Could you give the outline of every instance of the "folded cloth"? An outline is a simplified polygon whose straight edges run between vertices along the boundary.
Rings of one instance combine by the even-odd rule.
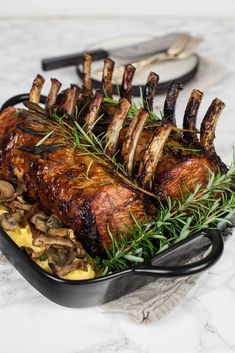
[[[147,323],[159,320],[171,311],[187,294],[193,287],[199,277],[194,275],[186,278],[186,279],[179,278],[175,279],[159,279],[137,290],[136,291],[118,299],[105,304],[101,307],[103,312],[114,313],[122,313],[127,315],[134,321],[138,323]],[[195,262],[197,259],[194,259]]]
[[[160,278],[149,284],[125,296],[101,306],[102,312],[109,313],[120,313],[128,315],[132,320],[138,323],[148,323],[156,321],[167,315],[172,310],[176,307],[178,303],[184,299],[188,293],[195,285],[200,275],[195,275],[184,278],[177,278],[173,279],[169,278]],[[188,263],[196,262],[206,256],[210,249],[208,249],[199,255],[192,258]],[[227,227],[221,230],[225,240],[232,234],[232,227]]]

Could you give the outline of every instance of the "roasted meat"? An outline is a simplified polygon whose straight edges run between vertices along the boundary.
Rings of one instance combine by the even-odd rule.
[[[10,181],[16,185],[20,184],[26,187],[28,196],[34,200],[39,200],[44,210],[59,216],[63,223],[75,231],[77,236],[90,254],[102,254],[104,246],[110,246],[111,240],[108,232],[107,225],[115,237],[119,230],[125,230],[125,226],[133,223],[132,215],[141,220],[145,217],[143,204],[139,192],[134,190],[117,178],[90,156],[85,156],[67,145],[62,132],[58,127],[47,119],[39,116],[35,113],[28,111],[23,111],[18,113],[13,109],[9,109],[0,116],[1,135],[2,139],[1,148],[1,178]],[[42,138],[42,132],[54,131],[44,144],[35,146]]]
[[[44,79],[39,75],[34,81],[29,97],[30,102],[25,103],[28,109],[7,108],[0,116],[1,158],[0,177],[16,185],[22,185],[30,199],[37,200],[47,213],[58,216],[65,226],[73,229],[77,238],[89,253],[103,255],[105,247],[110,248],[112,243],[111,234],[118,240],[121,231],[128,234],[128,226],[133,225],[136,220],[142,221],[156,212],[159,206],[158,200],[165,202],[167,196],[180,199],[182,195],[193,190],[196,184],[206,185],[211,172],[226,172],[227,168],[216,154],[213,143],[217,121],[224,107],[224,103],[217,98],[213,101],[202,122],[200,133],[196,128],[196,120],[203,93],[197,90],[193,90],[185,111],[183,130],[177,127],[175,113],[175,105],[182,86],[179,82],[171,82],[165,101],[162,119],[152,122],[148,119],[153,107],[153,98],[157,88],[159,77],[151,71],[143,94],[143,106],[135,112],[135,116],[130,119],[129,112],[131,108],[131,84],[135,69],[130,63],[125,68],[121,86],[119,103],[112,101],[112,76],[114,64],[110,58],[105,60],[101,87],[103,91],[92,92],[90,76],[91,68],[91,56],[84,54],[84,79],[82,87],[75,85],[59,93],[61,83],[55,79],[51,79],[51,86],[44,109],[38,105]],[[77,123],[89,139],[102,137],[104,156],[99,157],[88,149],[85,154],[81,147],[75,147],[70,143],[62,125],[52,120],[53,114],[63,118],[68,131],[72,134]],[[115,172],[113,160],[122,165],[122,172]],[[99,158],[105,157],[109,163],[103,164]],[[48,241],[40,237],[38,241]],[[87,141],[79,141],[85,145]]]

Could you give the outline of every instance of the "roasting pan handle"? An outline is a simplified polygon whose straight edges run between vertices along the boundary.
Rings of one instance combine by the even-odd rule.
[[[213,229],[208,230],[204,231],[204,235],[210,240],[211,244],[211,251],[202,259],[198,261],[189,264],[183,265],[167,266],[163,265],[161,266],[151,264],[147,265],[146,264],[142,266],[136,267],[132,269],[135,274],[144,275],[154,276],[159,277],[178,277],[192,275],[203,271],[215,264],[222,254],[224,246],[222,236],[219,230]],[[189,241],[188,245],[192,246]]]
[[[21,103],[25,101],[29,101],[29,93],[24,93],[22,94],[21,94],[14,96],[10,98],[6,101],[5,102],[2,106],[0,112],[1,112],[5,109],[9,107],[14,107],[16,105]],[[46,96],[42,95],[40,97],[40,103],[41,103],[45,104],[46,100]]]

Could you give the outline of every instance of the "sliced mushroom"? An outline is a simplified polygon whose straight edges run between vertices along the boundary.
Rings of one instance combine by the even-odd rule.
[[[84,258],[86,256],[86,252],[82,245],[78,240],[76,243],[76,245],[77,257],[80,258]]]
[[[72,248],[74,245],[74,243],[70,240],[65,238],[52,236],[46,236],[42,234],[38,234],[40,235],[34,235],[33,238],[33,245],[40,247],[51,245],[56,245],[64,247]]]
[[[74,229],[69,229],[68,232],[68,237],[72,242],[76,242],[77,241],[76,238],[75,234],[73,230]]]
[[[7,204],[0,203],[0,209],[2,210],[4,210],[8,212],[11,210],[5,205]]]
[[[156,166],[162,155],[163,149],[166,142],[172,130],[173,126],[169,124],[163,124],[155,130],[150,143],[146,149],[141,160],[140,167],[139,165],[138,179],[142,187],[151,190],[152,188],[152,184],[154,177]]]
[[[18,185],[17,185],[14,196],[15,197],[17,198],[22,196],[23,193],[26,192],[27,188],[26,190],[26,187],[20,184]]]
[[[46,224],[50,229],[52,228],[55,229],[61,228],[63,224],[62,223],[59,217],[55,215],[52,215],[47,219]]]
[[[51,245],[52,246],[49,246],[47,253],[49,262],[51,263],[52,261],[55,265],[59,266],[63,266],[66,265],[71,264],[76,257],[77,253],[76,254],[76,250],[69,248],[62,248]]]
[[[33,253],[32,252],[31,257],[34,259],[38,259],[42,260],[42,257],[44,261],[45,260],[47,259],[47,252],[44,248],[43,250],[35,252],[34,250]]]
[[[14,212],[16,213],[9,214],[11,213],[4,213],[0,216],[0,220],[2,227],[6,230],[12,230],[16,229],[19,225],[19,224],[22,219],[22,215],[19,215],[21,214]]]
[[[55,236],[65,238],[69,238],[69,236],[71,229],[67,228],[56,228],[54,229],[52,228],[48,230],[48,235],[53,236]]]
[[[45,233],[48,231],[49,227],[46,222],[47,222],[48,218],[48,216],[43,212],[41,211],[35,214],[31,217],[30,222],[34,225],[36,229]]]
[[[13,210],[18,210],[16,209],[27,211],[31,209],[32,205],[30,204],[24,203],[26,202],[21,202],[17,200],[15,200],[13,201],[9,203],[8,202],[8,207],[9,207]]]
[[[38,74],[33,82],[32,87],[30,91],[29,98],[29,102],[35,103],[38,104],[40,100],[41,91],[44,84],[45,80],[42,76]]]
[[[14,194],[15,194],[15,190],[13,186],[9,183],[3,180],[0,180],[0,201],[6,201],[13,198]]]
[[[125,139],[123,144],[121,154],[122,152],[122,157],[126,165],[127,172],[130,177],[132,175],[134,159],[137,146],[141,133],[143,130],[148,117],[149,113],[143,109],[139,109],[136,115],[129,125]]]
[[[63,266],[58,266],[51,262],[49,262],[49,265],[52,270],[58,277],[62,278],[71,272],[82,267],[83,265],[83,260],[77,259],[77,260],[73,262],[70,264]]]
[[[120,133],[129,110],[131,106],[131,104],[128,100],[124,98],[120,100],[117,110],[111,122],[108,127],[105,137],[106,143],[106,151],[108,155],[112,156],[116,153],[118,140],[119,138]]]

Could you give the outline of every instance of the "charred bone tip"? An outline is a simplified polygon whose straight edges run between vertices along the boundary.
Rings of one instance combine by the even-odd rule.
[[[107,58],[105,59],[104,60],[103,74],[102,79],[102,86],[103,90],[108,97],[112,97],[112,78],[114,67],[114,61],[113,61],[109,58]]]
[[[29,102],[36,103],[38,104],[40,100],[41,91],[44,84],[45,80],[39,73],[34,80],[30,91],[29,98]]]
[[[221,100],[219,98],[215,98],[212,102],[207,111],[204,117],[201,125],[200,136],[200,141],[201,145],[205,148],[206,151],[213,153],[215,152],[214,149],[213,141],[215,137],[215,131],[218,120],[221,115],[222,112],[225,107],[225,103]]]
[[[108,127],[105,137],[106,146],[106,151],[108,155],[112,156],[114,155],[116,151],[119,138],[120,132],[122,128],[129,110],[131,106],[131,104],[127,99],[123,98],[119,100],[119,102],[117,110]]]
[[[153,110],[153,101],[156,91],[159,80],[159,77],[156,73],[152,72],[151,71],[148,77],[147,82],[145,86],[143,94],[144,106],[146,110],[151,111]]]
[[[79,88],[77,85],[73,84],[71,84],[70,88],[65,91],[59,95],[58,94],[58,99],[61,94],[61,100],[60,98],[58,102],[56,102],[58,105],[58,112],[64,114],[72,115],[74,114],[77,100],[77,97],[79,92]]]
[[[98,116],[104,97],[103,93],[99,90],[96,90],[95,96],[94,97],[91,102],[89,107],[89,111],[86,117],[85,118],[85,125],[84,127],[86,131],[91,131],[93,128],[98,117]]]
[[[62,85],[60,81],[55,78],[51,78],[51,87],[48,95],[46,101],[46,108],[47,110],[51,109],[51,107],[55,104],[57,96]]]
[[[187,130],[192,130],[192,131],[193,132],[185,131],[183,135],[184,139],[190,142],[193,141],[198,141],[197,133],[194,130],[196,130],[196,122],[199,109],[204,93],[196,89],[195,88],[192,92],[186,107],[183,122],[183,128]]]
[[[145,109],[141,108],[137,112],[135,116],[131,122],[128,128],[125,140],[123,144],[121,154],[122,152],[122,157],[126,165],[127,173],[130,177],[133,173],[134,161],[136,149],[142,132],[148,118],[149,114]]]
[[[162,123],[155,131],[150,142],[145,151],[142,157],[139,169],[138,175],[138,179],[141,186],[147,189],[151,190],[156,168],[159,161],[162,155],[165,144],[173,128],[173,125],[169,123]]]
[[[83,58],[83,85],[82,87],[85,91],[90,92],[92,89],[91,72],[92,57],[90,54],[86,53],[84,53]]]
[[[123,77],[121,86],[120,93],[121,98],[125,98],[129,100],[131,103],[131,94],[132,82],[134,74],[136,69],[135,68],[132,64],[127,64],[125,67]]]
[[[164,123],[170,123],[175,126],[176,126],[175,113],[176,102],[179,95],[179,93],[183,88],[182,84],[181,83],[176,81],[172,81],[169,86],[166,97],[164,105],[163,115],[163,119]]]

